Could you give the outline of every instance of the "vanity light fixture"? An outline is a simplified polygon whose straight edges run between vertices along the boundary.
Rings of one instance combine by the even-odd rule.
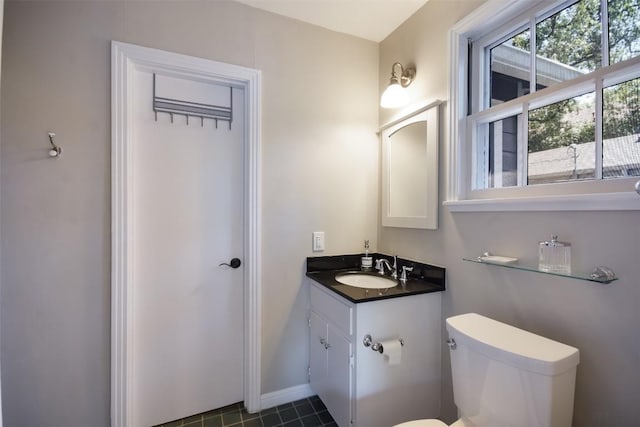
[[[401,63],[395,62],[392,66],[392,72],[389,85],[383,93],[380,102],[381,107],[386,108],[397,108],[406,105],[409,101],[409,97],[405,89],[405,88],[409,86],[414,79],[416,70],[412,67],[404,68]],[[400,76],[396,72],[396,68],[400,67]]]

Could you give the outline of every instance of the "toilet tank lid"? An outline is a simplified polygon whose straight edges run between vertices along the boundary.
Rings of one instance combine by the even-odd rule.
[[[579,362],[579,353],[578,349],[495,320],[473,313],[469,313],[450,317],[446,321],[446,326],[450,336],[458,342],[493,359],[499,360],[514,367],[549,376],[560,374],[576,367]]]

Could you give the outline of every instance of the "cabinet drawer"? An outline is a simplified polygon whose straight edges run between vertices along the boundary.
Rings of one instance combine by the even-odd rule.
[[[352,307],[342,302],[336,298],[317,288],[313,283],[310,290],[310,301],[312,310],[321,315],[327,320],[334,324],[340,331],[349,336],[353,333],[352,328]]]

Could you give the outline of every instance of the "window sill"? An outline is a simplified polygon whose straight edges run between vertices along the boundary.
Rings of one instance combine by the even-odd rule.
[[[496,212],[519,211],[617,211],[640,210],[640,195],[634,192],[619,192],[617,193],[583,194],[573,195],[547,196],[519,198],[499,199],[449,200],[442,203],[452,212]]]

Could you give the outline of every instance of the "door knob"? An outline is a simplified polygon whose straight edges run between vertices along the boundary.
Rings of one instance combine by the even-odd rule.
[[[230,267],[235,269],[239,267],[242,264],[240,259],[238,258],[232,258],[229,263],[220,263],[219,266],[230,266]]]

